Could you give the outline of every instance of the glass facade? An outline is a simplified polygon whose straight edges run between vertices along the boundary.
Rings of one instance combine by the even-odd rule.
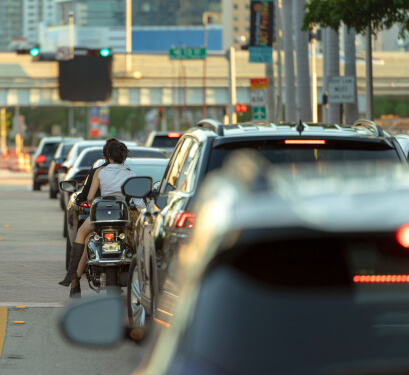
[[[13,38],[21,38],[23,34],[23,19],[22,15],[23,11],[23,0],[0,0],[0,25],[1,23],[0,32],[0,49],[3,50],[7,49],[9,45]]]

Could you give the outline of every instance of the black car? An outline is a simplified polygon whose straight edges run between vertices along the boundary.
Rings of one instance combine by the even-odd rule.
[[[154,308],[158,305],[158,297],[164,290],[164,281],[169,274],[175,277],[173,263],[175,255],[195,224],[195,213],[193,209],[196,194],[205,175],[221,167],[222,163],[231,155],[233,151],[251,149],[262,155],[272,164],[286,164],[296,173],[302,169],[304,164],[310,162],[322,167],[337,162],[366,160],[377,163],[394,162],[407,166],[407,161],[396,139],[385,132],[373,122],[361,120],[352,125],[298,123],[271,124],[247,123],[224,126],[215,120],[202,120],[197,126],[185,132],[175,148],[158,190],[159,195],[154,198],[155,203],[148,212],[142,213],[137,223],[137,252],[130,270],[130,281],[127,285],[132,285],[128,298],[129,319],[134,325],[145,326],[153,318],[163,315]],[[178,293],[172,283],[168,283],[164,292],[176,300]],[[148,191],[147,196],[153,194]]]
[[[68,201],[66,211],[64,215],[64,229],[67,238],[66,245],[66,268],[68,268],[69,261],[72,244],[75,240],[78,229],[88,217],[90,212],[90,207],[88,203],[84,202],[79,205],[75,203],[76,196],[80,193],[81,189],[77,192],[72,194],[71,195]],[[141,155],[138,157],[127,157],[125,164],[126,166],[136,173],[137,176],[149,176],[156,181],[160,181],[168,162],[168,158],[153,158],[151,152],[156,150],[147,150],[147,152],[138,152],[139,147],[135,147],[135,151],[133,152],[131,147],[129,147],[131,154]],[[98,160],[92,167],[97,167],[103,164],[103,160]],[[101,157],[102,148],[98,153]],[[94,147],[89,150],[93,152]],[[73,178],[75,181],[75,174]]]
[[[48,177],[49,167],[58,146],[63,141],[63,137],[44,137],[40,142],[38,147],[35,153],[32,158],[32,165],[31,167],[33,175],[33,190],[37,191],[41,189],[41,186],[48,183]]]
[[[176,131],[152,131],[145,142],[145,147],[154,147],[161,148],[167,151],[170,156],[179,139],[183,133]]]
[[[57,148],[55,153],[51,161],[48,172],[48,180],[50,187],[49,193],[51,199],[56,199],[59,191],[58,182],[59,184],[58,175],[58,171],[62,164],[66,159],[69,152],[72,147],[77,141],[82,140],[82,138],[63,138],[63,139]]]

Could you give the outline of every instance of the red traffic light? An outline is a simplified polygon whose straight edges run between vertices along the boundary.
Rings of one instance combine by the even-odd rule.
[[[246,113],[247,111],[247,105],[245,104],[236,104],[236,113]]]

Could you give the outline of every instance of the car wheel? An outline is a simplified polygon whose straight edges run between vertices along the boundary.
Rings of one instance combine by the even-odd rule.
[[[63,211],[65,210],[64,195],[62,192],[60,195],[60,207]]]
[[[116,294],[120,293],[120,288],[117,284],[117,267],[106,267],[106,280],[107,294]]]
[[[33,190],[35,191],[39,191],[41,188],[41,184],[39,182],[33,181]]]
[[[64,217],[63,232],[63,236],[64,238],[68,238],[68,232],[67,215],[65,211],[64,213]]]
[[[57,197],[57,191],[54,190],[50,184],[50,188],[49,195],[50,199],[56,199]]]
[[[128,315],[129,323],[131,327],[140,327],[147,331],[149,328],[151,317],[147,312],[141,301],[142,301],[141,289],[139,277],[139,268],[137,263],[137,258],[135,255],[130,265],[129,274],[129,279],[127,289],[127,303]],[[146,337],[146,331],[145,333],[144,337]],[[153,297],[151,294],[151,298]]]
[[[72,247],[71,242],[68,236],[67,235],[66,246],[66,269],[68,272],[69,262],[70,262],[71,248]]]

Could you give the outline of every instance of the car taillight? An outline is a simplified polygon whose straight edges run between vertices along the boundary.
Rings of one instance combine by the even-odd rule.
[[[106,233],[105,232],[104,237],[107,241],[112,241],[114,237],[114,233]]]
[[[46,156],[44,155],[39,155],[36,159],[36,163],[42,163],[46,161]]]
[[[182,135],[178,132],[169,132],[168,135],[169,138],[178,138]]]
[[[355,283],[409,283],[409,275],[357,275],[353,277],[354,284]]]
[[[90,208],[90,205],[86,202],[83,203],[79,206],[85,208]]]
[[[289,140],[285,140],[285,144],[292,145],[323,145],[325,144],[325,140],[316,140],[298,139],[291,139]]]
[[[409,224],[405,224],[398,229],[396,233],[396,238],[399,244],[404,247],[407,248],[409,248]]]
[[[195,214],[187,212],[180,212],[176,217],[174,226],[177,228],[193,228],[195,219]]]

